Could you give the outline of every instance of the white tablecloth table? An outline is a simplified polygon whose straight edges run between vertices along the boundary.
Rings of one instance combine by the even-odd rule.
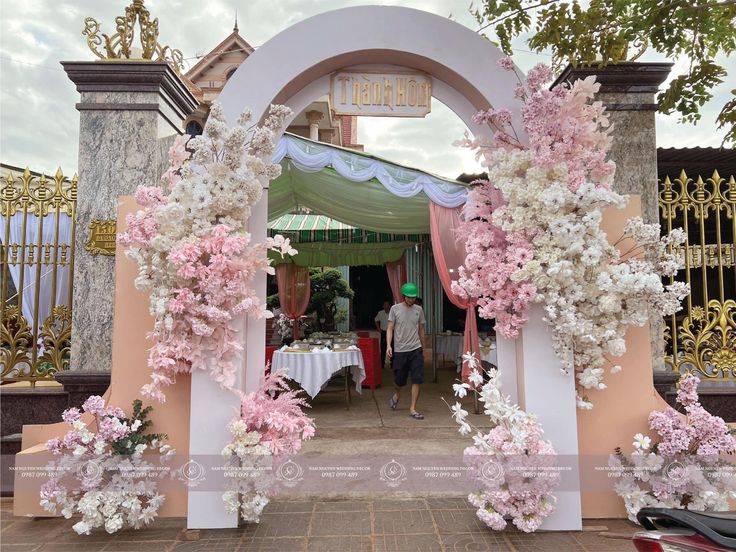
[[[366,376],[363,358],[360,350],[348,350],[344,351],[328,351],[296,352],[274,351],[271,370],[277,371],[282,369],[286,370],[287,377],[299,383],[304,390],[313,398],[318,394],[323,386],[328,382],[332,375],[345,367],[349,367],[358,393],[362,393],[362,383]]]
[[[448,360],[452,361],[456,360],[457,350],[462,349],[464,336],[462,334],[458,335],[452,334],[436,334],[436,351],[434,351],[434,355],[443,355],[444,360]]]

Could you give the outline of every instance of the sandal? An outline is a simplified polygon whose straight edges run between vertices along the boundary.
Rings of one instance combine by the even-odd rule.
[[[414,413],[410,413],[410,416],[415,419],[420,420],[424,419],[425,418],[424,415],[418,412],[412,412]]]
[[[389,405],[392,410],[396,410],[398,404],[398,400],[396,398],[395,394],[392,394],[392,395],[389,400]]]

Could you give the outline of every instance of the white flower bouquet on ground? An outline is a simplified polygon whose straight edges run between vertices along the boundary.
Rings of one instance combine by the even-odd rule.
[[[89,534],[92,529],[103,527],[110,534],[125,528],[139,529],[150,523],[156,516],[165,497],[157,492],[157,480],[167,473],[158,468],[176,452],[164,442],[166,435],[146,433],[152,423],[147,417],[152,407],[142,408],[141,400],[134,401],[132,415],[129,419],[119,407],[106,406],[103,397],[92,396],[83,404],[82,409],[70,408],[63,413],[63,420],[73,428],[61,439],[55,438],[47,442],[46,448],[59,459],[50,463],[47,468],[54,475],[42,486],[40,504],[48,512],[56,514],[59,509],[65,518],[81,513],[82,518],[73,528],[79,534]],[[157,456],[158,464],[150,463],[151,453]]]

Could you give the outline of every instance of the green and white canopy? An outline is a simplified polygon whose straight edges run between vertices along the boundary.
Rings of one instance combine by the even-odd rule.
[[[281,138],[272,159],[282,165],[282,175],[270,183],[269,195],[269,234],[282,233],[298,245],[299,254],[292,261],[304,266],[381,264],[398,259],[406,248],[429,239],[429,200],[447,207],[457,207],[466,201],[468,187],[464,184],[436,176],[364,153],[316,142],[288,133]],[[315,215],[291,214],[305,208]]]
[[[396,234],[382,233],[356,228],[323,215],[305,214],[287,214],[269,223],[268,228],[269,235],[281,234],[289,238],[299,252],[293,259],[296,263],[305,266],[340,266],[380,264],[398,260],[406,248],[429,239],[426,234]],[[275,263],[279,261],[279,256],[274,256]]]

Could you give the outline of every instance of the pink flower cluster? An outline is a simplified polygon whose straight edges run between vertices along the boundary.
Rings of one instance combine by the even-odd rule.
[[[107,405],[101,396],[90,396],[80,409],[68,408],[62,415],[62,420],[72,428],[64,437],[51,439],[46,444],[47,450],[60,458],[51,462],[48,467],[53,476],[41,486],[40,505],[46,510],[55,514],[59,508],[65,518],[81,513],[82,519],[72,527],[79,534],[89,534],[91,530],[103,526],[108,533],[114,533],[125,527],[140,528],[152,522],[165,498],[156,491],[156,480],[150,477],[154,466],[145,460],[144,453],[157,450],[161,462],[168,460],[175,452],[171,447],[162,443],[163,435],[146,433],[151,421],[146,420],[151,407],[143,409],[141,401],[134,401],[132,414],[130,418],[118,407]]]
[[[687,374],[680,380],[677,396],[677,402],[683,406],[687,415],[683,417],[672,409],[664,411],[653,411],[649,416],[649,428],[657,432],[661,439],[656,450],[666,458],[680,454],[693,454],[701,456],[716,456],[722,453],[729,453],[736,452],[736,440],[730,432],[729,427],[722,418],[712,415],[703,408],[699,401],[697,388],[700,381],[698,377],[692,374]]]
[[[176,137],[173,145],[169,150],[170,166],[164,174],[162,178],[169,184],[169,189],[173,189],[176,184],[181,180],[180,170],[184,164],[189,158],[191,154],[185,148],[190,136],[185,134]]]
[[[521,111],[524,130],[528,137],[529,146],[522,145],[512,125],[512,115],[507,109],[491,109],[479,112],[473,119],[478,123],[490,123],[495,131],[493,144],[484,145],[477,141],[466,140],[464,144],[478,149],[485,159],[484,164],[491,168],[502,161],[494,152],[516,150],[530,150],[536,166],[545,171],[562,164],[567,167],[566,186],[573,192],[588,180],[604,188],[610,188],[616,165],[605,159],[611,143],[609,124],[601,102],[590,101],[599,86],[592,77],[569,84],[559,85],[549,91],[545,86],[553,77],[550,67],[540,64],[529,70],[525,85],[520,81],[516,96],[525,101]],[[452,289],[463,297],[477,297],[480,315],[486,318],[496,318],[496,329],[506,337],[514,338],[527,320],[525,311],[536,296],[538,290],[530,278],[511,278],[516,272],[535,257],[534,239],[536,230],[504,232],[497,223],[505,207],[505,198],[493,182],[483,181],[470,192],[464,211],[465,222],[459,231],[466,236],[467,261]],[[507,57],[498,62],[503,69],[515,71],[513,62]]]
[[[552,79],[551,68],[540,64],[529,70],[525,86],[520,82],[516,96],[525,100],[521,111],[524,130],[529,138],[529,147],[520,144],[512,125],[512,114],[505,109],[481,111],[472,119],[478,123],[490,123],[495,131],[493,145],[484,146],[477,142],[467,142],[485,155],[485,165],[494,166],[493,150],[528,149],[533,152],[536,164],[542,169],[565,163],[568,171],[567,187],[574,192],[589,178],[606,188],[610,187],[616,165],[605,159],[611,144],[602,102],[589,102],[598,87],[593,77],[547,90],[544,85]],[[453,290],[464,297],[477,297],[481,317],[496,319],[496,329],[507,337],[514,338],[527,320],[524,313],[536,294],[536,288],[530,280],[512,280],[511,276],[534,257],[533,234],[520,232],[504,233],[493,221],[493,214],[504,210],[504,198],[492,182],[484,181],[470,192],[464,213],[465,222],[459,231],[468,236],[465,246],[468,257]],[[515,71],[513,62],[507,57],[498,62],[503,69]]]
[[[119,407],[111,406],[106,406],[103,398],[99,396],[90,396],[82,406],[82,411],[75,407],[65,410],[62,415],[62,421],[74,428],[61,439],[57,438],[50,439],[46,444],[47,449],[56,455],[60,455],[67,451],[72,451],[81,446],[86,452],[99,454],[100,446],[106,447],[110,443],[114,442],[129,436],[132,430],[124,421],[126,415]],[[94,415],[95,422],[97,427],[97,433],[93,434],[88,430],[86,424],[81,421],[82,412]],[[82,454],[78,449],[77,455]]]
[[[683,508],[699,511],[723,511],[729,509],[729,500],[736,499],[736,467],[720,455],[736,453],[736,440],[724,420],[707,412],[699,402],[697,391],[699,379],[691,374],[686,374],[679,382],[677,402],[685,408],[685,417],[669,407],[666,411],[653,411],[649,416],[649,427],[659,435],[659,441],[653,443],[649,437],[639,434],[635,436],[634,453],[627,457],[620,451],[608,461],[611,466],[621,471],[621,478],[615,486],[616,491],[624,500],[630,520],[636,521],[636,514],[643,507]]]
[[[173,383],[177,373],[188,372],[190,366],[204,361],[203,354],[206,349],[213,354],[212,377],[224,386],[231,387],[235,379],[234,355],[241,348],[235,337],[236,331],[229,325],[234,316],[259,303],[253,291],[247,284],[258,270],[268,270],[270,265],[266,255],[266,244],[251,245],[249,235],[235,232],[225,224],[219,224],[196,240],[171,248],[167,258],[176,272],[180,286],[166,303],[166,313],[172,315],[173,325],[165,334],[166,339],[157,341],[151,351],[148,364],[154,371],[152,382],[144,387],[144,394],[163,401],[165,397],[160,390],[161,386]],[[208,343],[203,347],[205,339]]]
[[[313,420],[304,414],[302,407],[308,406],[304,400],[298,397],[299,391],[290,389],[283,373],[271,372],[264,379],[258,390],[247,394],[241,393],[241,404],[240,415],[232,421],[242,421],[245,425],[245,431],[260,433],[260,442],[268,446],[273,455],[292,454],[299,451],[302,441],[314,437],[315,431]]]
[[[510,517],[519,529],[526,532],[532,532],[539,528],[545,517],[554,511],[557,502],[553,492],[560,482],[556,453],[550,441],[544,439],[542,427],[534,415],[527,413],[512,402],[509,396],[502,395],[499,373],[495,368],[484,372],[487,378],[485,382],[478,362],[472,355],[469,361],[472,371],[468,381],[452,385],[457,398],[465,397],[468,391],[480,389],[478,399],[484,406],[483,410],[489,417],[492,427],[489,431],[479,430],[473,437],[473,445],[464,450],[464,460],[469,467],[468,476],[481,484],[481,489],[467,498],[477,509],[477,517],[493,530],[503,530],[506,525],[505,518]],[[450,409],[462,435],[470,434],[473,428],[467,420],[467,413],[457,401]]]
[[[463,297],[478,297],[479,315],[488,319],[496,319],[496,329],[507,337],[514,338],[528,320],[524,314],[536,294],[536,288],[531,281],[514,282],[510,277],[534,257],[532,242],[520,232],[506,233],[492,223],[493,213],[505,208],[501,191],[486,183],[471,190],[464,211],[465,222],[461,224],[459,232],[467,236],[465,264],[459,268],[459,280],[452,282],[452,290]]]
[[[469,476],[482,485],[481,491],[469,495],[469,500],[477,509],[478,518],[494,530],[503,530],[506,525],[505,518],[511,518],[515,526],[525,532],[532,532],[538,529],[546,516],[555,510],[556,499],[551,493],[559,484],[559,473],[556,469],[556,454],[550,442],[543,439],[540,425],[531,417],[527,417],[513,433],[504,425],[498,425],[485,436],[484,447],[473,446],[465,449],[465,461],[469,468]]]
[[[188,162],[187,137],[178,137],[170,151],[170,167],[161,178],[170,188],[166,194],[161,187],[139,186],[134,197],[143,209],[127,217],[127,228],[118,239],[128,248],[125,254],[140,265],[135,286],[150,292],[150,311],[155,319],[154,330],[149,336],[154,342],[149,354],[148,364],[152,371],[151,381],[142,388],[143,395],[165,402],[164,387],[175,383],[176,375],[196,369],[208,370],[213,379],[226,388],[234,386],[237,357],[242,348],[232,324],[237,315],[248,315],[256,318],[271,317],[251,286],[254,277],[261,272],[273,273],[266,251],[272,249],[284,254],[296,254],[286,238],[279,236],[255,245],[245,227],[252,206],[261,198],[262,184],[259,178],[275,178],[281,167],[261,161],[272,153],[275,130],[281,127],[289,109],[273,106],[263,127],[249,126],[249,113],[243,114],[234,128],[228,127],[221,106],[213,104],[206,128],[207,136],[194,138],[188,145],[193,152],[193,162]]]

